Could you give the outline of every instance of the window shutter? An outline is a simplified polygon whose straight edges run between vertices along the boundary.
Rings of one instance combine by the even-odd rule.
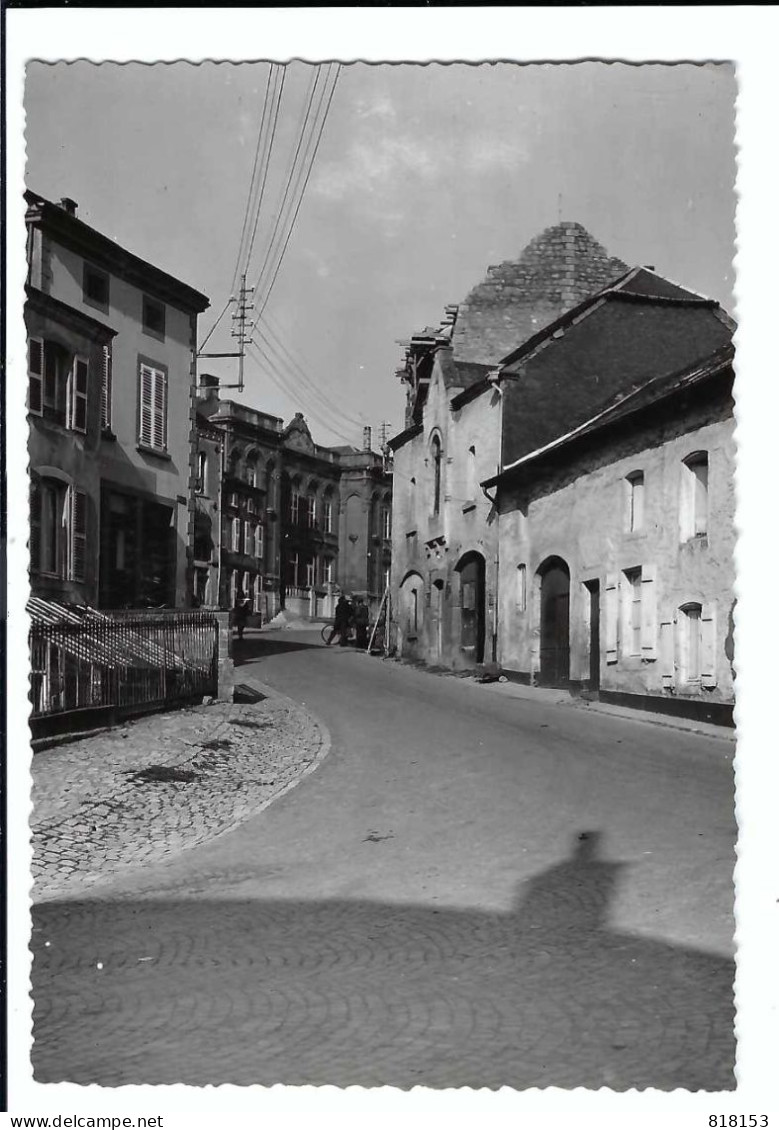
[[[154,438],[153,427],[153,395],[154,371],[148,366],[141,364],[140,369],[140,408],[139,431],[139,441],[143,446],[152,447]]]
[[[50,343],[44,345],[43,354],[43,405],[56,411],[58,400],[58,373],[57,356],[54,349]]]
[[[706,603],[702,608],[701,615],[701,686],[705,688],[713,688],[717,686],[716,669],[716,626],[715,605]]]
[[[87,493],[70,486],[69,491],[68,524],[69,528],[69,574],[71,580],[82,582],[85,580],[86,566],[87,534]]]
[[[166,374],[161,370],[154,370],[154,399],[153,403],[154,425],[154,447],[164,451],[167,445],[167,422],[166,418],[167,402],[166,385],[167,381]]]
[[[606,662],[612,664],[617,662],[618,655],[617,646],[619,608],[618,573],[607,574],[605,588],[605,640]]]
[[[76,356],[73,361],[73,366],[71,371],[70,384],[69,410],[70,414],[69,425],[71,429],[86,433],[87,427],[88,368],[88,362],[84,357]]]
[[[40,482],[35,477],[30,484],[29,500],[30,508],[30,529],[29,540],[30,572],[36,572],[40,571],[41,553],[41,526],[42,514]]]
[[[101,388],[101,425],[104,430],[109,430],[111,426],[112,373],[112,356],[110,346],[106,345],[103,348],[103,358]]]
[[[43,360],[44,348],[42,339],[30,337],[28,341],[28,409],[31,414],[41,415],[43,411]]]
[[[655,660],[657,656],[657,622],[656,599],[656,568],[654,564],[642,566],[641,581],[641,655],[644,660]]]
[[[663,689],[672,689],[675,684],[675,635],[673,618],[661,618],[659,628],[660,643],[659,652],[661,674]]]

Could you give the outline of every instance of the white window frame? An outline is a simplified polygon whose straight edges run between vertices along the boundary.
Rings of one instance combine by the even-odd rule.
[[[236,517],[231,519],[231,548],[233,552],[240,552],[241,526],[242,524],[239,518]]]
[[[255,528],[254,533],[254,549],[256,557],[261,560],[264,555],[264,528],[262,524],[258,523]]]
[[[391,536],[391,512],[390,507],[386,504],[384,504],[382,510],[382,536],[384,540],[390,540]]]
[[[312,495],[307,496],[306,504],[307,508],[306,513],[307,527],[310,529],[315,528],[316,522],[316,497]]]
[[[323,502],[323,520],[324,532],[328,533],[332,533],[332,526],[333,506],[331,498],[325,498]]]
[[[292,524],[298,524],[299,520],[300,500],[300,496],[297,490],[293,489],[291,493],[290,508],[290,516]]]
[[[682,462],[682,475],[680,511],[681,540],[686,541],[707,536],[708,532],[710,507],[709,484],[710,461],[708,451],[697,451],[687,456]],[[705,466],[705,475],[699,473]]]
[[[139,400],[138,443],[144,449],[167,454],[168,378],[165,370],[142,361],[139,364]]]
[[[72,359],[67,379],[66,400],[66,426],[71,430],[86,434],[88,423],[88,406],[89,364],[88,359],[82,355],[76,354]],[[83,414],[83,421],[79,421],[79,414]]]
[[[316,583],[316,556],[306,563],[306,587],[313,588]]]
[[[334,559],[331,557],[327,557],[324,562],[324,571],[323,575],[324,583],[329,585],[334,583]]]

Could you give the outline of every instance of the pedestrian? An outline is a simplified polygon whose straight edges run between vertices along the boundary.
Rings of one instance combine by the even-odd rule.
[[[367,604],[359,597],[355,597],[354,620],[356,639],[356,647],[362,650],[367,650],[368,644],[369,610]]]
[[[233,613],[234,623],[236,627],[239,640],[243,640],[244,631],[248,617],[249,606],[249,602],[240,589],[237,593]]]
[[[336,605],[334,617],[334,622],[333,627],[326,642],[327,646],[331,644],[336,635],[340,636],[339,644],[344,647],[348,643],[349,631],[351,620],[351,606],[345,594],[341,594]]]

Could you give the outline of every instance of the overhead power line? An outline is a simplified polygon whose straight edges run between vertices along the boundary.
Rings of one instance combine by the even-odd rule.
[[[282,67],[281,72],[281,79],[274,91],[275,99],[273,110],[273,121],[264,164],[264,170],[258,203],[256,209],[251,238],[244,265],[244,273],[248,273],[249,266],[260,219],[262,203],[267,179],[268,171],[270,167],[279,113],[281,105],[286,75],[286,67]]]
[[[266,112],[268,108],[268,94],[274,72],[275,64],[271,63],[269,67],[263,100],[262,112],[260,124],[258,131],[251,177],[234,271],[231,284],[231,292],[234,291],[239,274],[243,253],[245,239],[249,223],[249,218],[252,212],[252,205],[261,149],[264,153],[266,136],[265,132]]]
[[[259,286],[255,288],[258,304],[258,320],[262,315],[273,289],[297,219],[319,148],[340,72],[340,64],[331,64],[331,69],[326,79],[326,84],[332,74],[333,79],[321,118],[318,125],[314,125],[313,129],[316,133],[316,139],[311,157],[308,163],[304,179],[284,241],[268,286],[263,297],[260,297]]]

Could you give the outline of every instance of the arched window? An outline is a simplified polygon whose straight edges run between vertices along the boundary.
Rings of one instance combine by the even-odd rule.
[[[522,563],[517,566],[516,585],[516,595],[517,611],[524,612],[527,606],[527,569],[526,564]]]
[[[708,489],[709,467],[707,452],[695,452],[684,459],[682,467],[682,486],[680,504],[680,523],[682,540],[705,536],[708,530],[708,514],[709,508]]]
[[[441,481],[442,447],[440,438],[436,433],[431,442],[431,458],[433,466],[433,511],[434,515],[440,514],[441,492]]]
[[[684,605],[680,608],[679,626],[679,644],[680,672],[681,682],[688,685],[699,685],[701,681],[703,650],[702,625],[702,606],[698,603],[691,602]]]

